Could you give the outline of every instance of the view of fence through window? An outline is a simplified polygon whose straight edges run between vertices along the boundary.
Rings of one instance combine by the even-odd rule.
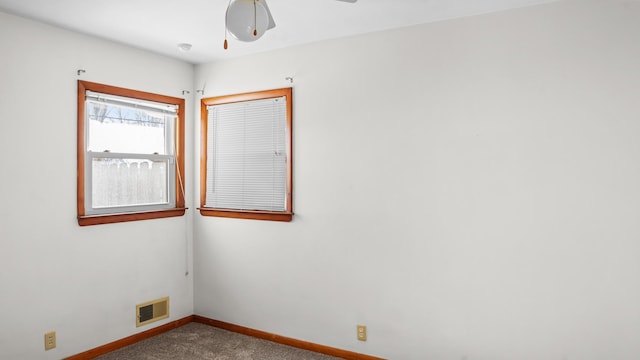
[[[92,200],[94,208],[157,204],[166,204],[168,200],[167,170],[169,165],[166,161],[151,161],[135,159],[94,158],[92,162]]]
[[[87,148],[87,158],[92,168],[91,177],[91,207],[95,209],[99,208],[161,204],[167,204],[170,198],[169,177],[174,166],[172,143],[172,128],[175,115],[143,108],[110,102],[89,101],[86,107],[88,117]]]

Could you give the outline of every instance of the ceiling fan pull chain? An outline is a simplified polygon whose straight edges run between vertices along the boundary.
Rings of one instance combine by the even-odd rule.
[[[256,4],[257,0],[254,0],[254,29],[253,33],[254,37],[257,36],[257,13]]]
[[[228,48],[227,34],[228,32],[227,25],[228,21],[228,17],[229,7],[231,3],[231,0],[229,0],[229,3],[226,10],[225,15],[225,26],[224,41],[223,46],[224,50],[227,50]]]

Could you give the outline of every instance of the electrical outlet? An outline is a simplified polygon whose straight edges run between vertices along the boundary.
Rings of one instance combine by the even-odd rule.
[[[45,350],[50,350],[56,347],[56,335],[55,331],[47,333],[44,335],[45,341]]]
[[[366,341],[367,339],[367,330],[365,325],[357,325],[357,339],[360,341]]]

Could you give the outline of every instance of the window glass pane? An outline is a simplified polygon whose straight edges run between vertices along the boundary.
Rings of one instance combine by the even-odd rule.
[[[103,158],[92,158],[92,208],[103,208],[108,207],[165,204],[169,202],[168,180],[169,160],[157,160],[157,161],[137,159]]]
[[[171,134],[170,129],[173,117],[160,113],[115,104],[87,101],[86,106],[88,120],[87,151],[100,152],[107,151],[121,153],[144,154],[170,154],[171,150],[167,145],[167,141]]]

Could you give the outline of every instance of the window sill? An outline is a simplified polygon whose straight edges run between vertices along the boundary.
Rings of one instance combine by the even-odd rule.
[[[78,223],[80,226],[84,226],[104,224],[113,223],[133,221],[153,219],[183,216],[187,208],[172,208],[172,209],[149,211],[145,212],[125,213],[78,216]]]
[[[279,212],[255,211],[226,210],[222,209],[204,208],[198,208],[202,216],[224,217],[229,218],[251,219],[258,220],[289,222],[292,221],[293,213]]]

